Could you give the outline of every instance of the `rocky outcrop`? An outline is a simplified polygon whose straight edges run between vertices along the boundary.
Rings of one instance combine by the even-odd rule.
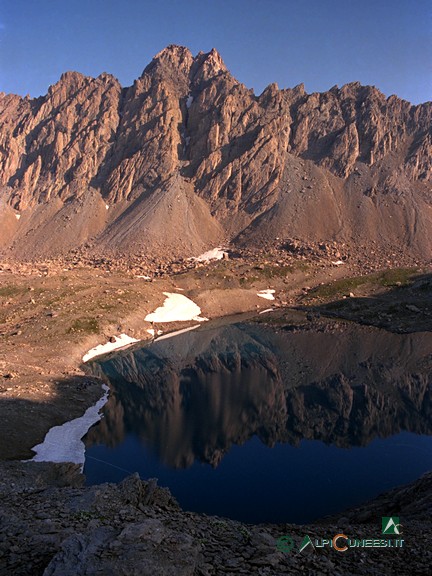
[[[303,86],[279,90],[276,84],[269,85],[259,97],[231,76],[217,50],[193,56],[187,48],[170,46],[158,54],[131,87],[123,89],[115,78],[105,73],[94,79],[69,71],[39,99],[0,94],[0,198],[22,219],[17,223],[7,215],[7,232],[0,234],[0,246],[12,248],[16,255],[48,253],[53,250],[37,241],[36,230],[50,238],[54,229],[61,230],[55,246],[61,253],[89,242],[95,248],[124,252],[194,252],[213,243],[241,235],[249,242],[299,232],[323,241],[338,236],[354,240],[366,221],[373,222],[367,232],[384,245],[400,245],[400,229],[404,230],[407,249],[424,255],[430,248],[423,235],[432,237],[431,178],[431,132],[432,104],[413,106],[393,95],[387,98],[375,88],[354,83],[322,93],[306,94]],[[68,237],[60,212],[75,202],[69,221],[83,233]],[[88,196],[98,200],[90,218],[77,201]],[[391,219],[395,224],[376,234],[376,222]],[[182,246],[175,244],[182,229]],[[171,223],[161,232],[159,222]],[[182,221],[184,214],[192,226]]]
[[[33,100],[7,96],[2,98],[1,115],[2,128],[0,132],[1,144],[1,184],[10,187],[10,203],[18,212],[46,202],[53,198],[59,198],[64,201],[79,196],[92,185],[92,180],[96,175],[115,138],[119,119],[119,104],[122,90],[118,82],[111,76],[104,74],[95,79],[73,72],[64,73],[57,84],[51,86],[46,96]]]
[[[431,473],[412,484],[395,489],[355,510],[312,524],[251,525],[213,516],[201,515],[181,510],[167,489],[159,488],[153,481],[145,482],[134,474],[121,483],[77,488],[59,485],[49,480],[36,486],[31,481],[45,472],[51,479],[59,476],[58,464],[9,462],[1,464],[0,501],[0,576],[29,576],[82,576],[91,574],[153,576],[251,574],[280,576],[305,572],[311,576],[338,573],[362,576],[374,573],[428,574],[431,557],[429,546],[431,534]],[[298,552],[306,533],[314,540],[332,537],[342,531],[350,537],[360,539],[381,538],[380,516],[399,515],[403,523],[405,546],[401,548],[356,549],[349,553],[338,553],[330,547],[317,548],[312,554]],[[292,538],[294,549],[291,553],[279,543],[281,537]]]

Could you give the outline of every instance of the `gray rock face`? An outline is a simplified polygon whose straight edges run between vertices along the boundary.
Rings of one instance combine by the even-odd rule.
[[[85,576],[89,574],[103,574],[109,576],[189,576],[195,573],[199,548],[189,535],[178,533],[166,528],[160,520],[149,519],[139,523],[128,524],[120,533],[111,527],[100,527],[86,535],[74,535],[64,541],[60,552],[55,555],[43,573],[44,576]]]

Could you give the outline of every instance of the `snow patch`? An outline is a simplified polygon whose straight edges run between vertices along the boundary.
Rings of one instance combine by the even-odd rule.
[[[218,247],[204,253],[197,257],[191,258],[193,260],[200,262],[207,262],[213,260],[219,260],[223,258],[224,256],[225,251],[223,250],[219,247]]]
[[[147,281],[151,280],[151,277],[146,275],[137,275],[135,278],[147,280]]]
[[[202,322],[208,319],[200,317],[201,309],[193,301],[181,294],[164,292],[166,298],[162,306],[157,308],[154,312],[149,314],[145,317],[145,321],[162,323],[167,322],[194,320]]]
[[[340,260],[336,260],[338,261],[332,261],[331,263],[336,266],[340,266],[340,265],[344,264],[344,261]]]
[[[265,290],[260,290],[256,295],[260,297],[269,300],[275,300],[275,298],[273,294],[275,293],[275,290],[271,289],[267,289]]]
[[[109,205],[107,204],[105,204],[106,211],[107,210],[109,209]]]
[[[15,213],[15,216],[18,221],[21,217],[21,215],[17,213]]]
[[[150,334],[151,336],[155,337],[155,335],[159,335],[163,334],[162,330],[157,330],[157,333],[152,327],[151,329],[147,329],[146,332]]]
[[[83,356],[82,360],[85,362],[95,357],[112,351],[117,349],[122,348],[133,343],[138,342],[138,340],[125,334],[121,334],[119,337],[115,336],[115,342],[109,342],[105,344],[101,344],[90,350]]]
[[[189,95],[187,99],[186,104],[187,109],[189,109],[190,108],[192,104],[194,99],[193,96]]]
[[[93,425],[101,419],[100,411],[107,401],[109,389],[107,385],[103,385],[104,395],[95,405],[87,409],[83,416],[67,422],[60,426],[55,426],[48,431],[43,442],[33,447],[32,450],[36,452],[35,456],[30,460],[40,462],[44,461],[60,463],[61,462],[72,462],[81,465],[81,471],[83,470],[85,458],[85,446],[82,439],[89,429]]]

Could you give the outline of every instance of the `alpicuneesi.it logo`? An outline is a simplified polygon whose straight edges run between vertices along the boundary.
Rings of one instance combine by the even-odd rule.
[[[399,517],[382,517],[382,534],[398,535],[402,533],[401,530],[402,526],[399,522]]]
[[[299,554],[306,550],[316,550],[322,548],[332,548],[339,552],[345,552],[350,549],[361,548],[403,548],[405,540],[398,538],[385,538],[381,537],[359,538],[352,538],[343,533],[339,533],[329,538],[312,538],[307,534],[296,544],[293,538],[289,535],[284,535],[277,540],[277,549],[285,553],[291,553],[295,548]],[[402,534],[402,525],[400,524],[399,517],[382,517],[382,535],[398,535]]]

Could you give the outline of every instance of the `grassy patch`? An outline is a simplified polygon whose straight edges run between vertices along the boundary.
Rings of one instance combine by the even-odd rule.
[[[258,273],[260,277],[267,278],[283,278],[297,271],[305,271],[308,269],[308,265],[303,262],[299,262],[294,264],[281,266],[267,265],[261,268],[257,267],[254,268],[254,273]]]
[[[246,277],[240,278],[239,282],[241,286],[247,285],[260,280],[267,279],[284,278],[298,271],[304,272],[308,270],[308,264],[304,262],[298,262],[288,265],[275,266],[270,264],[266,265],[257,265],[250,270],[251,274]]]
[[[402,285],[403,286],[409,284],[413,279],[417,272],[417,269],[413,268],[399,268],[401,269],[388,270],[384,272],[378,274],[378,279],[381,286],[387,287],[398,286]]]
[[[229,264],[224,262],[220,262],[222,263],[218,263],[212,267],[209,266],[205,271],[204,269],[200,270],[198,275],[202,277],[205,276],[207,277],[220,279],[225,276],[229,276],[233,274],[230,268]]]
[[[0,297],[11,297],[16,296],[22,294],[25,290],[24,288],[19,286],[13,285],[9,285],[1,287],[0,288]]]
[[[344,279],[337,280],[328,284],[323,285],[316,288],[309,293],[311,297],[329,299],[338,297],[354,291],[360,287],[367,285],[371,287],[387,287],[406,286],[412,281],[418,271],[413,268],[402,268],[380,272],[369,275]]]
[[[369,282],[369,277],[365,276],[363,277],[358,277],[338,280],[318,287],[310,291],[309,296],[321,298],[333,298],[348,293]]]
[[[285,277],[289,274],[292,274],[294,271],[294,267],[290,265],[282,266],[273,266],[269,265],[262,268],[255,267],[253,271],[263,278],[271,279],[269,278],[278,278]]]
[[[253,283],[258,280],[259,280],[259,277],[257,276],[249,276],[247,277],[243,277],[239,278],[239,285],[242,287],[248,287]]]
[[[99,325],[98,321],[94,318],[81,318],[76,320],[75,320],[67,331],[67,333],[83,332],[87,334],[95,334],[99,332]]]

